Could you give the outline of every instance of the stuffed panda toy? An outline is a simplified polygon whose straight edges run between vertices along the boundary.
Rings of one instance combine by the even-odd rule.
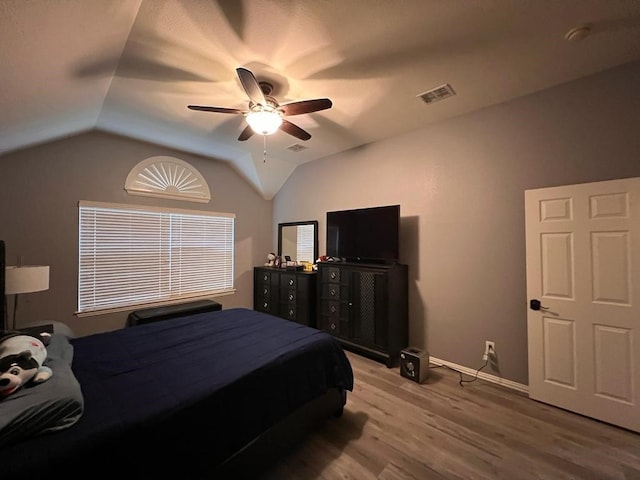
[[[34,384],[44,382],[52,376],[52,370],[43,364],[47,357],[47,350],[43,341],[36,337],[15,332],[4,332],[0,338],[0,401],[30,382]]]

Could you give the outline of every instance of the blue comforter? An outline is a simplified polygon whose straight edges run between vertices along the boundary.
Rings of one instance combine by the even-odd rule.
[[[139,458],[141,462],[167,461],[166,455],[190,462],[197,458],[205,458],[207,463],[216,465],[294,410],[332,388],[353,390],[353,375],[350,364],[338,342],[327,333],[269,315],[242,308],[203,313],[80,338],[72,340],[74,350],[73,371],[80,384],[84,400],[84,414],[70,429],[35,437],[0,451],[0,462],[14,475],[34,473],[40,476],[59,460],[69,469],[69,461],[77,462],[84,458],[102,458],[108,462],[118,462],[118,458]],[[156,452],[152,457],[142,452]]]

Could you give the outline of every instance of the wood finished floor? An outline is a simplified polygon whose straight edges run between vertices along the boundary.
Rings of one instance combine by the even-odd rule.
[[[360,479],[402,480],[406,479],[505,480],[547,479],[552,480],[621,480],[640,479],[640,435],[531,400],[524,394],[481,380],[459,386],[459,374],[444,367],[432,369],[426,383],[418,384],[400,376],[398,368],[388,369],[383,365],[347,351],[354,371],[355,381],[354,393],[350,393],[343,417],[329,421],[265,474],[263,480]]]

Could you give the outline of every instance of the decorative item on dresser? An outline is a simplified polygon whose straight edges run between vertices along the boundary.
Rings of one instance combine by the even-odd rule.
[[[312,327],[316,327],[316,282],[317,272],[313,272],[270,267],[254,267],[254,310],[274,315]]]
[[[385,363],[389,368],[398,364],[400,351],[408,345],[408,270],[407,265],[397,263],[389,264],[375,264],[336,262],[318,262],[318,328],[333,334],[345,348]]]

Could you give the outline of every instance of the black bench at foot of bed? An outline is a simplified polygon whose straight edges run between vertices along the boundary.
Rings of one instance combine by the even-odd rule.
[[[200,313],[218,311],[222,309],[222,305],[215,301],[211,300],[200,300],[191,302],[141,309],[131,312],[128,316],[127,323],[128,327],[184,316]]]

